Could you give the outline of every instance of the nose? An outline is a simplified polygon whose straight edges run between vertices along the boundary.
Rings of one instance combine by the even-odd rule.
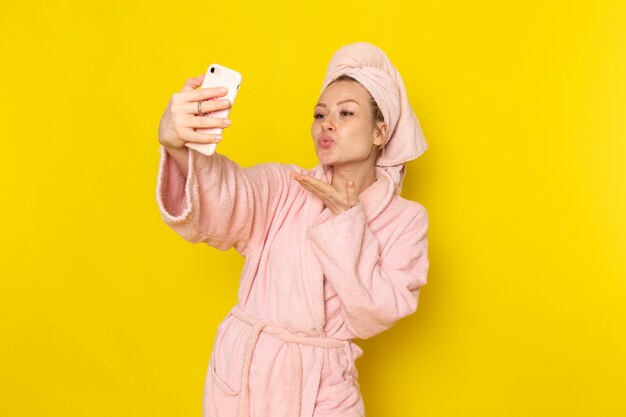
[[[323,120],[322,125],[322,130],[325,131],[329,131],[327,130],[334,131],[335,129],[335,127],[331,120],[329,116],[328,116]]]

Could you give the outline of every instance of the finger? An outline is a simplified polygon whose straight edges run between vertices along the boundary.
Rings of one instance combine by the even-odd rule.
[[[346,185],[347,199],[347,201],[350,207],[353,207],[358,204],[358,198],[354,181],[348,181]]]
[[[195,89],[191,91],[186,91],[173,94],[172,99],[172,105],[179,105],[188,103],[192,102],[197,104],[198,101],[203,101],[212,99],[222,97],[227,94],[228,90],[224,87],[214,87],[210,88],[205,88]]]
[[[209,134],[198,132],[192,129],[185,129],[179,133],[179,137],[185,142],[198,143],[208,144],[213,143],[218,143],[224,138],[219,134]]]
[[[298,181],[301,186],[306,190],[318,198],[328,207],[334,212],[336,211],[336,204],[335,199],[326,192],[323,191],[311,184],[303,181]]]
[[[326,198],[325,194],[319,191],[318,189],[314,188],[309,184],[301,182],[298,183],[307,191],[314,195],[327,205],[329,204],[329,202]]]
[[[335,189],[331,185],[326,183],[311,176],[302,174],[295,174],[296,179],[313,187],[322,191],[326,192],[330,192]]]
[[[186,128],[224,128],[229,127],[232,123],[230,120],[222,117],[198,116],[184,116],[182,119],[182,125]]]
[[[292,178],[297,181],[301,184],[317,190],[323,192],[329,193],[335,190],[334,189],[333,186],[317,179],[309,175],[303,174],[298,174],[297,172],[293,172],[291,175]]]
[[[298,182],[302,187],[309,191],[312,191],[319,196],[320,196],[321,192],[310,183],[308,181],[309,176],[295,173],[292,173],[292,178]]]
[[[225,87],[210,87],[208,88],[200,88],[193,91],[189,92],[190,100],[188,101],[203,101],[211,99],[218,97],[223,97],[228,93],[228,89]]]
[[[348,208],[344,206],[346,203],[338,204],[336,200],[333,196],[329,196],[328,193],[323,192],[313,186],[309,183],[302,181],[298,181],[301,186],[315,196],[320,199],[323,204],[335,215],[339,215]]]
[[[229,108],[231,105],[229,99],[214,99],[212,100],[200,101],[193,103],[185,104],[186,113],[191,114],[203,114],[225,109]],[[197,110],[200,109],[200,111]]]
[[[231,104],[229,100],[225,99],[221,99],[217,100],[212,100],[193,102],[172,102],[170,106],[171,106],[171,112],[177,114],[183,114],[192,115],[202,113],[209,113],[229,108]],[[198,103],[200,103],[200,113],[198,110]]]
[[[314,185],[305,181],[301,180],[298,180],[299,184],[304,188],[310,192],[314,194],[319,198],[326,202],[328,201],[328,193]]]
[[[198,87],[201,86],[204,79],[204,74],[201,75],[196,77],[195,77],[187,79],[186,83],[181,91],[185,92],[188,91],[192,91]]]

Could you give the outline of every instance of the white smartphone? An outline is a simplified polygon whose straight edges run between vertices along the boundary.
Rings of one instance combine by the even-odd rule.
[[[224,98],[230,100],[231,106],[227,109],[217,111],[205,114],[208,117],[216,117],[227,118],[229,114],[240,86],[242,78],[241,74],[231,69],[218,64],[211,64],[206,73],[202,86],[202,88],[225,87],[228,89],[228,93],[223,97],[218,97],[218,99]],[[217,144],[185,143],[187,147],[198,151],[206,155],[211,155],[216,151]],[[204,129],[196,129],[197,132],[212,134],[221,134],[223,128],[208,128]]]

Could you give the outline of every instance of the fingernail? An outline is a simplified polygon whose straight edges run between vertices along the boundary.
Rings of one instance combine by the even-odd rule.
[[[231,125],[232,123],[232,121],[228,119],[224,119],[223,124],[226,125]]]
[[[226,99],[222,99],[221,101],[220,99],[220,104],[223,105],[229,105],[230,103],[230,101]]]
[[[220,93],[226,93],[228,91],[227,88],[223,87],[222,86],[219,90]]]
[[[214,137],[216,138],[214,139],[221,140],[224,138],[220,135]]]

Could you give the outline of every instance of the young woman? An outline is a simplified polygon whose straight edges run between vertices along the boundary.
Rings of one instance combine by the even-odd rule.
[[[319,164],[311,170],[272,162],[244,169],[223,155],[206,156],[184,147],[185,142],[216,143],[222,138],[196,132],[196,128],[227,127],[227,120],[197,116],[202,113],[229,107],[229,103],[211,99],[225,95],[220,89],[198,89],[204,76],[189,79],[181,92],[173,95],[162,117],[159,130],[162,153],[156,194],[163,218],[179,235],[192,242],[203,242],[222,250],[234,247],[246,258],[238,293],[238,303],[219,326],[207,374],[203,405],[203,417],[286,417],[364,416],[364,410],[354,362],[363,352],[352,340],[374,336],[416,310],[420,287],[426,283],[428,267],[427,244],[428,216],[423,206],[399,197],[406,162],[416,158],[427,148],[420,126],[408,102],[402,78],[383,52],[370,44],[357,43],[343,47],[333,55],[314,114],[311,131]]]

